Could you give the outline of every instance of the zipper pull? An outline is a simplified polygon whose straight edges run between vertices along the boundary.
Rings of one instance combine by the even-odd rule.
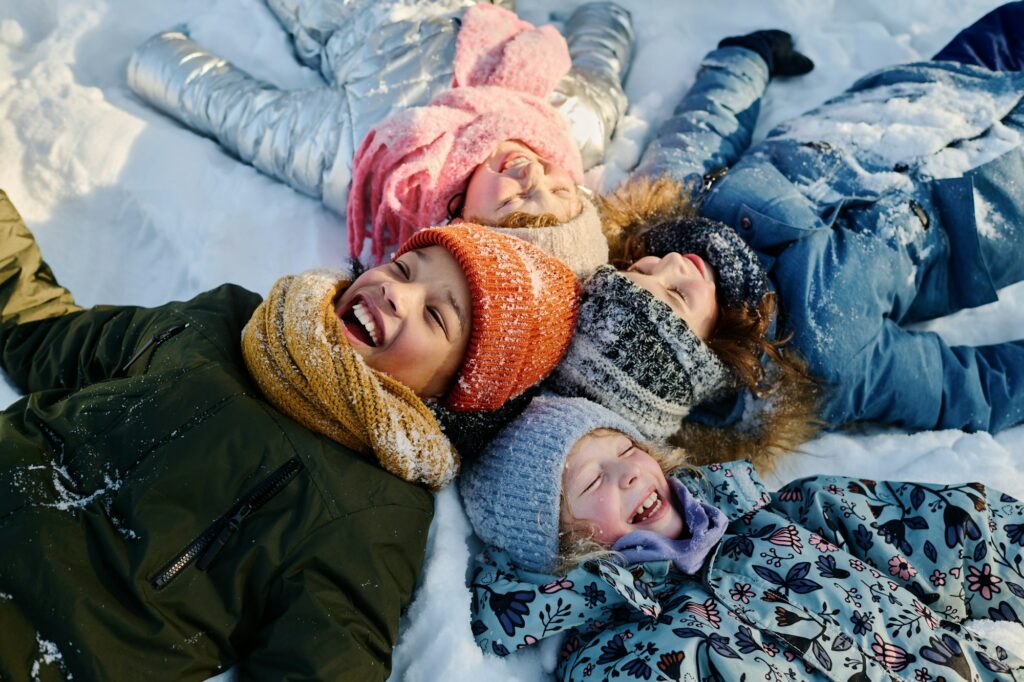
[[[122,372],[126,372],[147,350],[157,344],[157,346],[190,326],[190,322],[181,325],[177,325],[154,335],[133,355],[121,369]]]
[[[219,532],[215,539],[204,552],[195,566],[200,570],[205,571],[227,543],[234,532],[236,532],[244,519],[254,510],[250,503],[246,502],[226,523],[225,527]]]

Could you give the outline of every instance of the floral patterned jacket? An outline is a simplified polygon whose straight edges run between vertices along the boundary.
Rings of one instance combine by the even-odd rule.
[[[1024,680],[1024,659],[960,626],[969,617],[1016,621],[1024,614],[1024,503],[978,484],[938,485],[820,477],[798,480],[769,495],[747,461],[702,468],[698,477],[682,476],[688,487],[718,506],[730,519],[728,530],[697,576],[680,574],[665,560],[623,568],[605,560],[590,562],[561,577],[519,571],[499,549],[483,551],[471,571],[474,635],[483,650],[502,656],[566,631],[556,672],[559,680],[639,679],[644,680],[908,680]]]

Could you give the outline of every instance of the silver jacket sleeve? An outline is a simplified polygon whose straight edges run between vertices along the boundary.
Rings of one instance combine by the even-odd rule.
[[[566,21],[564,32],[572,60],[572,69],[559,83],[549,99],[568,121],[582,156],[585,169],[600,163],[616,126],[627,108],[627,99],[622,87],[632,61],[634,34],[631,16],[625,9],[612,2],[591,2],[579,6]]]
[[[322,199],[330,205],[330,192],[324,183],[341,182],[341,210],[344,210],[344,188],[347,184],[347,160],[341,179],[333,176],[341,142],[350,137],[351,123],[344,90],[329,87],[292,91],[284,91],[255,79],[223,59],[208,52],[180,32],[165,32],[152,37],[132,53],[127,70],[128,85],[140,98],[194,130],[215,139],[226,149],[254,167],[304,193]],[[346,150],[341,158],[350,159],[353,152]]]
[[[395,13],[396,2],[320,0],[267,0],[284,27],[293,35],[296,52],[305,63],[317,67],[331,86],[286,92],[260,81],[203,48],[180,33],[170,32],[155,36],[135,50],[128,65],[128,86],[142,99],[196,131],[214,138],[243,161],[302,192],[321,199],[331,209],[344,213],[354,151],[372,126],[404,108],[422,105],[451,85],[455,45],[461,11],[472,0],[445,0],[417,10]]]

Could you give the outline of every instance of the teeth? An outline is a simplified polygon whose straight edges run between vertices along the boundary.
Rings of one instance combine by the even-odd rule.
[[[357,319],[364,327],[369,335],[373,340],[375,345],[379,345],[380,341],[379,334],[376,324],[372,316],[365,308],[361,302],[355,304],[352,309],[354,314]]]
[[[525,156],[521,156],[513,159],[506,163],[506,169],[509,168],[517,167],[529,164],[530,160]]]
[[[632,522],[636,522],[644,520],[650,516],[660,508],[661,502],[656,492],[652,492],[642,503],[639,509],[634,515]]]

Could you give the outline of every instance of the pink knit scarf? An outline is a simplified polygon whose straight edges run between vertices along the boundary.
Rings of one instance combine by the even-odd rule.
[[[387,119],[370,131],[354,156],[352,183],[347,210],[350,254],[360,256],[365,238],[370,235],[373,261],[380,263],[388,250],[406,241],[417,229],[444,223],[451,198],[464,190],[475,168],[504,140],[519,140],[546,159],[568,170],[575,182],[582,182],[582,164],[579,152],[562,117],[543,99],[571,66],[567,47],[561,35],[551,26],[536,28],[506,10],[490,5],[477,5],[466,11],[457,40],[453,89],[439,95],[426,106],[407,109]]]

